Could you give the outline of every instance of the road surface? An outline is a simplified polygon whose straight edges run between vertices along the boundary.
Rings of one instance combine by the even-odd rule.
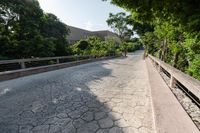
[[[96,62],[59,70],[39,74],[2,82],[0,82],[0,133],[150,133],[154,132],[153,123],[152,107],[150,91],[148,83],[147,72],[145,63],[142,59],[142,51],[138,51],[132,54],[129,54],[127,58],[120,58],[109,60]]]

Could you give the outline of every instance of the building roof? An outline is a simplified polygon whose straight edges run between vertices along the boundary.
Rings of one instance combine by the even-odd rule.
[[[68,37],[69,42],[73,42],[83,39],[85,39],[90,36],[97,36],[103,39],[106,39],[104,38],[110,36],[117,37],[117,34],[116,34],[112,32],[107,30],[97,31],[91,31],[75,27],[71,26],[68,26],[70,30],[70,33]]]

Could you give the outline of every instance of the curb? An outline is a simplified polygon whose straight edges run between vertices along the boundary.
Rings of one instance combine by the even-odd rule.
[[[154,113],[155,123],[155,127],[156,133],[199,133],[199,131],[188,115],[182,107],[174,95],[153,66],[148,58],[144,61],[146,61],[147,70],[148,70],[149,81],[152,97]]]

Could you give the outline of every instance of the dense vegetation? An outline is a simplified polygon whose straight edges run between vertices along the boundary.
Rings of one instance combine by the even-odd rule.
[[[108,18],[107,21],[108,26],[110,26],[119,37],[122,43],[122,45],[121,43],[122,47],[121,50],[124,51],[125,56],[126,56],[128,44],[127,42],[130,40],[133,35],[133,30],[131,29],[131,25],[128,24],[127,17],[125,13],[121,12],[120,13],[114,14],[110,13]]]
[[[127,46],[127,50],[130,52],[132,52],[140,48],[141,45],[137,39],[133,40],[128,40],[130,41],[125,44],[120,41],[116,39],[111,37],[106,39],[107,40],[101,40],[103,39],[93,36],[92,36],[85,39],[83,39],[77,42],[73,45],[71,46],[73,53],[73,54],[80,55],[94,55],[98,57],[110,55],[117,55],[121,54],[122,51],[124,51],[124,46]]]
[[[60,22],[58,18],[55,15],[51,14],[44,13],[40,7],[38,1],[34,0],[1,0],[0,3],[0,59],[11,58],[29,58],[33,56],[35,57],[56,56],[63,55],[67,55],[71,52],[68,50],[66,36],[68,35],[69,31],[64,23]]]
[[[66,24],[62,23],[55,15],[48,13],[44,13],[42,9],[41,9],[37,0],[1,0],[0,3],[0,60],[5,59],[27,58],[36,57],[61,56],[73,54],[83,55],[84,54],[92,54],[97,56],[101,56],[111,54],[118,54],[122,51],[128,47],[128,51],[133,51],[139,48],[138,44],[130,40],[128,42],[124,42],[123,36],[119,37],[123,40],[118,42],[111,38],[104,41],[99,38],[95,37],[90,37],[84,40],[81,40],[73,45],[69,45],[67,41],[67,36],[70,32]],[[126,26],[125,22],[121,23]],[[122,18],[125,14],[121,14]],[[111,22],[107,24],[111,25]],[[123,33],[128,33],[127,31]]]
[[[134,34],[131,26],[128,22],[129,18],[127,17],[125,13],[121,12],[121,13],[114,14],[110,13],[108,18],[107,21],[108,26],[110,26],[118,36],[117,38],[115,37],[109,37],[109,36],[104,40],[101,39],[101,38],[93,36],[86,38],[88,39],[83,39],[77,42],[73,45],[71,46],[73,53],[73,54],[82,55],[94,55],[98,57],[109,55],[117,55],[122,53],[123,52],[124,52],[126,57],[126,52],[133,52],[141,48],[141,44],[137,38],[132,38],[133,34]]]
[[[187,73],[200,80],[200,1],[198,0],[142,0],[144,1],[138,0],[111,0],[112,3],[117,5],[131,12],[131,14],[129,17],[128,23],[133,26],[134,31],[136,31],[145,47],[147,53],[153,54],[158,57],[162,60]]]

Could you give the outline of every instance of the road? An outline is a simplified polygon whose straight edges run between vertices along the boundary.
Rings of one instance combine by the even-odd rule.
[[[0,82],[0,133],[150,133],[154,132],[153,123],[151,98],[147,72],[145,63],[142,59],[142,55],[143,51],[138,51],[132,54],[128,54],[128,58],[120,58],[96,62],[59,70],[39,74],[2,82]]]

